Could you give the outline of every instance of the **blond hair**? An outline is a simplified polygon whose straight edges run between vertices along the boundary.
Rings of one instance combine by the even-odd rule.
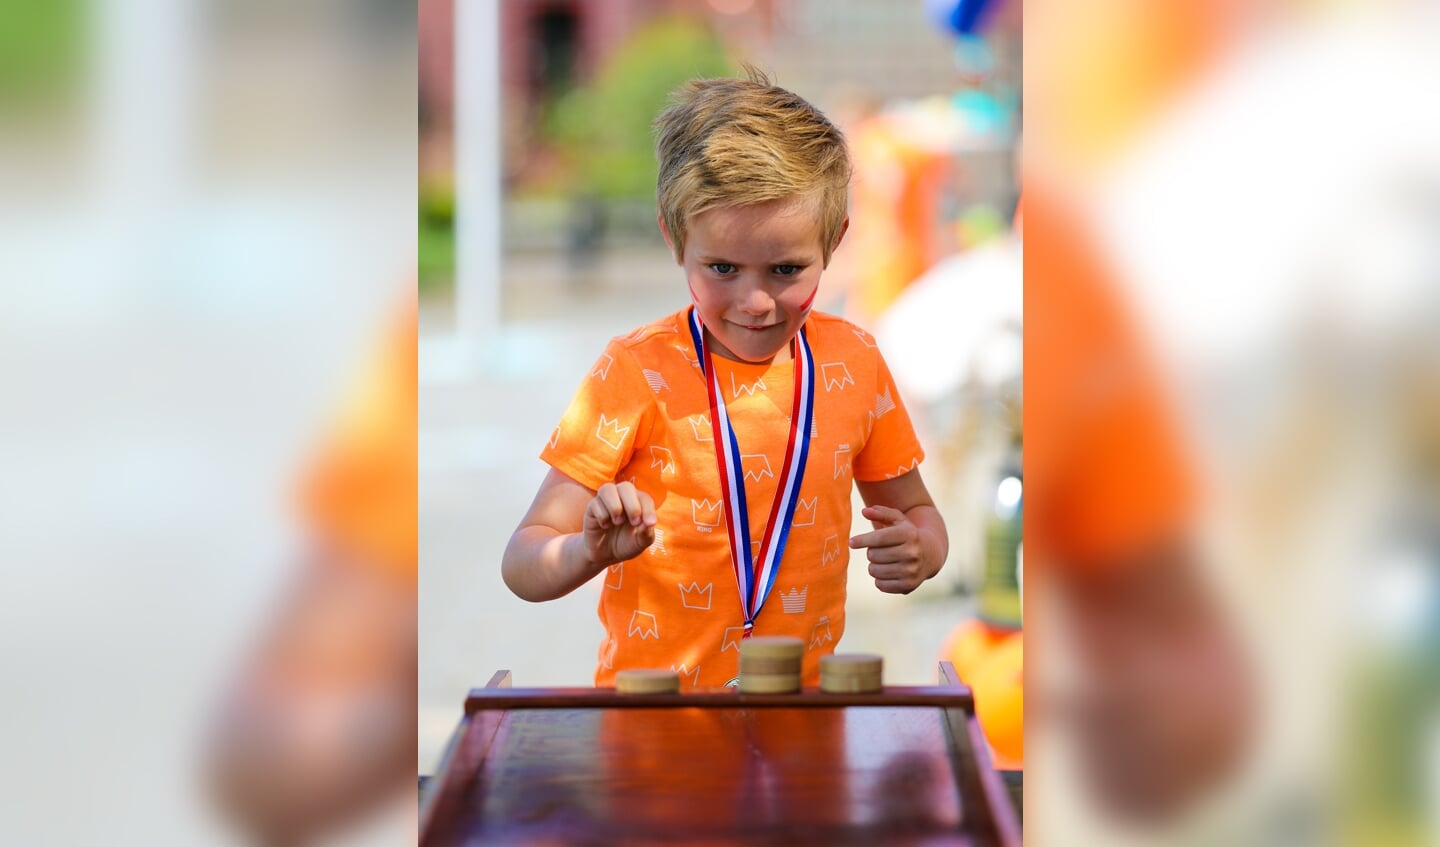
[[[671,105],[656,118],[657,200],[660,216],[671,238],[677,262],[683,255],[688,221],[709,209],[750,205],[776,200],[804,197],[813,201],[826,265],[846,217],[851,164],[843,135],[819,110],[795,94],[773,85],[763,73],[747,66],[747,79],[722,78],[690,80],[671,95]]]

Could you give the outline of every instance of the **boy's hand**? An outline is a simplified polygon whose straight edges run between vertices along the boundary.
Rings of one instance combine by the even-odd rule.
[[[653,499],[630,482],[603,484],[586,506],[584,515],[583,532],[585,547],[591,561],[597,566],[607,566],[634,558],[653,543],[655,526],[657,521]]]
[[[875,580],[877,588],[886,593],[908,594],[934,574],[924,561],[919,528],[900,510],[885,506],[866,506],[861,514],[872,522],[875,531],[854,536],[849,541],[850,549],[867,548],[868,572]]]

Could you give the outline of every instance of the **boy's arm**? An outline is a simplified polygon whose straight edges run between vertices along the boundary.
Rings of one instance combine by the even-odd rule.
[[[875,526],[874,531],[851,537],[849,544],[852,549],[868,548],[869,572],[880,590],[888,593],[907,594],[938,573],[948,554],[948,538],[944,522],[925,486],[918,470],[913,470],[897,478],[879,481],[856,481],[856,486],[867,506],[861,513]]]
[[[509,589],[524,600],[538,602],[563,597],[610,565],[635,557],[653,542],[656,517],[652,498],[629,482],[607,483],[595,492],[552,467],[542,483],[531,506],[508,543],[502,559],[502,575]]]

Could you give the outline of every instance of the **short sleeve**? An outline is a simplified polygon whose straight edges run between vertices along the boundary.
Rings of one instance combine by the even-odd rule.
[[[855,480],[872,482],[896,478],[918,468],[924,454],[901,396],[886,363],[878,350],[872,348],[876,359],[874,398],[874,407],[865,411],[873,420],[869,437],[853,464]]]
[[[631,459],[637,443],[644,443],[654,419],[654,399],[641,371],[628,349],[619,340],[612,340],[585,377],[540,455],[552,467],[593,490],[614,480]]]

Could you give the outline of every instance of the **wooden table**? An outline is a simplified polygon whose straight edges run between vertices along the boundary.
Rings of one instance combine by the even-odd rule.
[[[940,687],[888,687],[880,694],[826,694],[813,689],[786,695],[741,694],[732,689],[684,694],[622,695],[611,689],[514,689],[505,670],[467,696],[464,715],[422,800],[420,844],[810,844],[1021,845],[1021,827],[998,774],[991,767],[967,687],[959,684],[949,663],[942,663]]]

